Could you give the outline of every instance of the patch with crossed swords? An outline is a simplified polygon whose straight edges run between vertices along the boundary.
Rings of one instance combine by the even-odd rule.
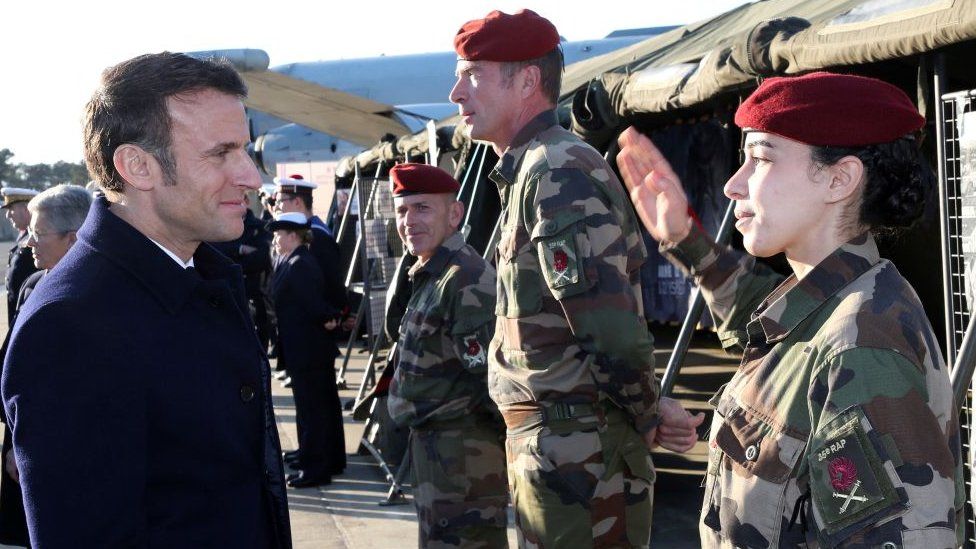
[[[551,287],[558,288],[577,283],[579,279],[579,272],[577,267],[576,252],[572,242],[565,238],[560,238],[544,242],[544,252],[545,263],[543,267],[547,272]]]

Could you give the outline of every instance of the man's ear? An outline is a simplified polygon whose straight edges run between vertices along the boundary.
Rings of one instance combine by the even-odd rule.
[[[463,219],[465,207],[461,201],[457,200],[453,200],[450,204],[448,213],[450,225],[456,230],[458,230]]]
[[[523,98],[531,97],[534,92],[541,86],[541,71],[539,67],[534,65],[530,65],[521,69],[522,77],[520,91]]]
[[[113,164],[115,168],[125,182],[138,190],[145,191],[151,190],[158,180],[161,173],[160,167],[154,156],[135,144],[126,143],[117,147],[113,155]]]
[[[859,158],[849,155],[842,158],[827,168],[828,177],[827,202],[834,203],[847,200],[854,195],[862,184],[864,176],[864,166]]]

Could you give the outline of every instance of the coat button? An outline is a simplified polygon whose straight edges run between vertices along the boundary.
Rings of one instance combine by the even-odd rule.
[[[748,447],[745,452],[745,457],[750,461],[755,461],[758,455],[758,448],[755,444]]]
[[[248,385],[243,385],[240,389],[240,397],[243,402],[248,402],[254,399],[255,393],[254,389]]]
[[[885,542],[882,546],[883,549],[898,549],[898,547],[896,543],[892,542],[888,541],[890,542]]]

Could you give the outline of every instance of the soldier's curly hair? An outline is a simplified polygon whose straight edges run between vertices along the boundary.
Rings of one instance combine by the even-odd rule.
[[[923,158],[917,142],[911,135],[892,142],[860,147],[813,146],[811,155],[813,162],[821,166],[833,165],[843,157],[853,156],[861,160],[865,170],[864,188],[856,221],[876,233],[891,233],[910,228],[920,220],[924,212],[926,203],[934,188],[935,179],[931,168]]]

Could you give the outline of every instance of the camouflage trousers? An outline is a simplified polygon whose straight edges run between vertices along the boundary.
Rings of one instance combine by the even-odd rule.
[[[558,420],[543,412],[522,409],[518,405],[503,412],[508,428],[506,447],[510,489],[512,493],[519,546],[525,548],[649,547],[655,474],[649,453],[641,437],[619,409],[614,408],[604,411],[585,405],[590,414]]]
[[[443,423],[432,429],[415,429],[411,432],[410,445],[415,480],[414,499],[420,524],[419,546],[425,548],[455,547],[476,548],[507,548],[507,511],[508,499],[502,426],[491,420],[465,418],[457,421]]]

